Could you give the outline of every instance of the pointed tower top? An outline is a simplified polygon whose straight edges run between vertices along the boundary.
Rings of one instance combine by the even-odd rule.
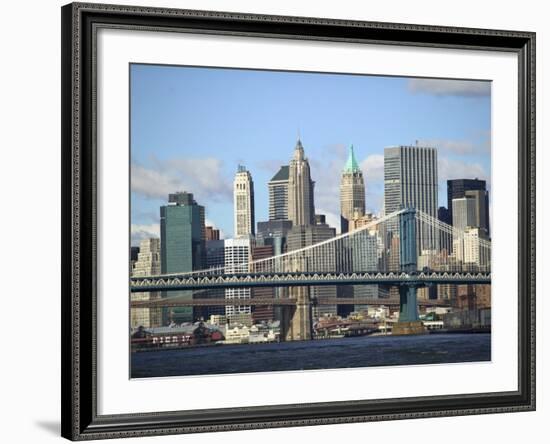
[[[304,149],[300,139],[298,138],[295,148],[294,155],[294,159],[297,160],[304,160],[305,156],[304,153]]]
[[[361,172],[361,170],[357,161],[354,154],[354,150],[353,145],[351,145],[348,158],[344,168],[344,172]]]

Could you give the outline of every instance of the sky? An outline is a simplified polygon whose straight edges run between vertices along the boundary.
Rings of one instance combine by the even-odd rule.
[[[491,128],[491,84],[485,81],[413,78],[359,75],[132,64],[130,68],[131,154],[131,217],[132,245],[138,245],[141,239],[159,236],[159,207],[166,204],[169,192],[192,191],[197,202],[205,207],[207,224],[219,229],[224,238],[233,237],[233,178],[240,163],[252,173],[255,193],[256,222],[268,220],[268,182],[281,166],[289,163],[298,137],[302,142],[315,184],[315,206],[317,214],[325,214],[330,225],[339,229],[339,189],[340,175],[352,143],[365,178],[367,211],[379,214],[383,203],[383,156],[385,147],[400,145],[432,146],[438,149],[439,205],[446,206],[446,180],[461,178],[486,179],[490,190]]]

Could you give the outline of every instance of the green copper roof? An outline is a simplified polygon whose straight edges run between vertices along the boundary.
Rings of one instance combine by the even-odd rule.
[[[355,157],[353,145],[351,145],[348,159],[345,165],[344,170],[346,172],[361,172],[359,165]]]

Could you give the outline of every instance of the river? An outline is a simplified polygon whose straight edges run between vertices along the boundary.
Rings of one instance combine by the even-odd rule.
[[[445,334],[410,336],[368,336],[320,340],[247,345],[220,345],[194,348],[140,352],[131,354],[131,378],[173,376],[204,375],[257,372],[383,366],[489,361],[491,357],[491,335],[487,333],[481,334]]]

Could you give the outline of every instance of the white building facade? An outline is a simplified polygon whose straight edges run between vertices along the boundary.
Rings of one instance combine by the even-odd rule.
[[[255,234],[254,198],[254,186],[251,174],[244,166],[239,165],[238,170],[235,176],[233,185],[234,207],[234,234],[236,238],[249,236]]]
[[[225,273],[249,272],[249,267],[248,263],[250,259],[252,242],[251,238],[239,238],[235,239],[226,239],[224,242],[224,249]],[[225,300],[242,300],[243,304],[232,305],[226,305],[225,313],[228,318],[240,314],[251,314],[251,306],[245,304],[251,297],[251,288],[230,288],[225,290]]]

